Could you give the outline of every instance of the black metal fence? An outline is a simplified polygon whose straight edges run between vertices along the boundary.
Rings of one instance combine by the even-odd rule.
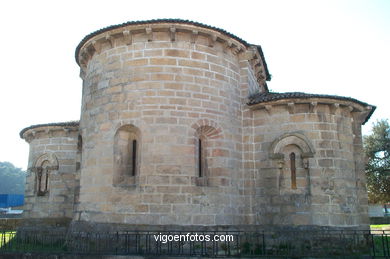
[[[105,233],[65,232],[10,231],[0,231],[0,253],[32,253],[110,255],[181,256],[214,257],[294,257],[298,258],[303,256],[316,257],[364,258],[368,256],[380,258],[390,258],[390,232],[382,231],[271,231],[249,232],[230,231],[226,232],[150,232],[136,231]]]

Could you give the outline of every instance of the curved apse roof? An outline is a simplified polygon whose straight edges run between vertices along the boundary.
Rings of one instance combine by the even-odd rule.
[[[88,40],[95,36],[108,31],[119,28],[124,27],[131,25],[153,24],[166,23],[178,23],[192,25],[203,28],[208,29],[214,30],[225,35],[234,39],[240,42],[246,46],[252,46],[248,42],[222,29],[201,23],[188,20],[180,19],[151,19],[153,20],[130,21],[120,24],[108,26],[91,33],[85,36],[81,41],[76,48],[75,55],[76,61],[78,64],[78,55],[81,48]]]
[[[306,93],[300,92],[287,92],[283,93],[273,92],[267,92],[265,93],[258,93],[254,95],[249,97],[249,101],[246,104],[250,106],[261,103],[265,103],[270,101],[274,101],[286,99],[307,99],[311,98],[328,99],[332,99],[346,101],[350,101],[359,104],[363,106],[372,107],[370,113],[368,114],[364,123],[367,122],[377,107],[366,103],[350,97],[339,96],[335,95],[315,94]]]

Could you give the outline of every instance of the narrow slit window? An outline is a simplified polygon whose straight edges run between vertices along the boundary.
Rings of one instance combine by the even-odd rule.
[[[137,150],[137,140],[133,140],[132,143],[132,165],[131,176],[135,176],[136,172],[136,164],[137,152],[136,154]]]
[[[44,189],[45,193],[48,189],[48,182],[49,178],[48,180],[49,173],[49,169],[47,168],[45,168],[45,178],[46,176],[45,183],[45,191]]]
[[[293,189],[297,189],[296,180],[296,157],[294,152],[290,153],[290,162],[291,178],[291,188]]]
[[[198,166],[199,170],[198,173],[199,175],[197,176],[201,177],[203,176],[202,159],[203,159],[202,154],[202,140],[200,139],[198,139]]]

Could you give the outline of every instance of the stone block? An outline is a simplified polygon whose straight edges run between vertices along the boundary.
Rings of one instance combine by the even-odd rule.
[[[186,196],[182,194],[163,194],[163,203],[166,204],[183,203],[187,202],[186,201]]]

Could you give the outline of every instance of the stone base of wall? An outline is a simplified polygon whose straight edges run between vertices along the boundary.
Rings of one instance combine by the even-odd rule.
[[[69,227],[72,219],[70,218],[23,218],[18,226],[18,229],[22,230],[31,231],[49,231],[51,230],[64,231],[68,230]]]
[[[333,226],[324,226],[306,225],[302,226],[280,225],[219,225],[213,226],[191,225],[135,225],[112,223],[103,223],[80,221],[72,221],[69,227],[69,230],[75,232],[105,232],[128,231],[152,231],[150,232],[159,231],[163,232],[186,231],[192,232],[213,231],[239,231],[250,232],[273,231],[279,232],[298,231],[337,231],[344,230],[342,231],[351,230],[369,230],[369,225],[365,226],[351,226],[347,227]]]
[[[40,231],[47,230],[51,230],[77,232],[105,232],[128,231],[159,231],[163,232],[184,231],[194,232],[211,231],[245,231],[249,232],[272,231],[282,232],[285,231],[316,231],[363,230],[369,230],[369,225],[365,226],[352,226],[348,227],[332,226],[324,226],[306,225],[302,226],[280,225],[219,225],[213,226],[191,225],[136,225],[113,223],[104,223],[81,221],[73,221],[69,218],[49,218],[33,219],[0,219],[0,229],[13,229],[17,228],[23,230]],[[376,224],[386,224],[375,220]]]
[[[274,256],[299,255],[313,257],[320,256],[331,257],[331,255],[369,255],[372,250],[384,251],[384,247],[375,248],[372,242],[373,236],[367,231],[357,231],[368,229],[364,227],[340,227],[304,226],[258,225],[212,226],[146,225],[135,225],[104,223],[95,223],[83,221],[72,221],[67,218],[51,219],[25,219],[21,224],[13,245],[20,248],[19,252],[31,252],[25,242],[42,245],[53,248],[52,252],[62,258],[77,258],[75,253],[82,253],[87,259],[90,254],[98,255],[93,258],[107,258],[99,255],[120,254],[147,255],[179,255],[183,256],[194,255],[205,255],[218,256],[227,251],[233,255],[239,251],[243,258],[247,255],[270,255]],[[226,242],[222,242],[180,241],[181,250],[175,250],[171,247],[178,247],[178,241],[170,244],[159,241],[159,247],[153,238],[161,233],[165,235],[185,234],[192,232],[191,236],[200,235],[228,235],[234,238],[226,241],[231,245],[226,246]]]
[[[22,223],[23,219],[19,218],[0,218],[0,230],[12,230],[18,228]]]

